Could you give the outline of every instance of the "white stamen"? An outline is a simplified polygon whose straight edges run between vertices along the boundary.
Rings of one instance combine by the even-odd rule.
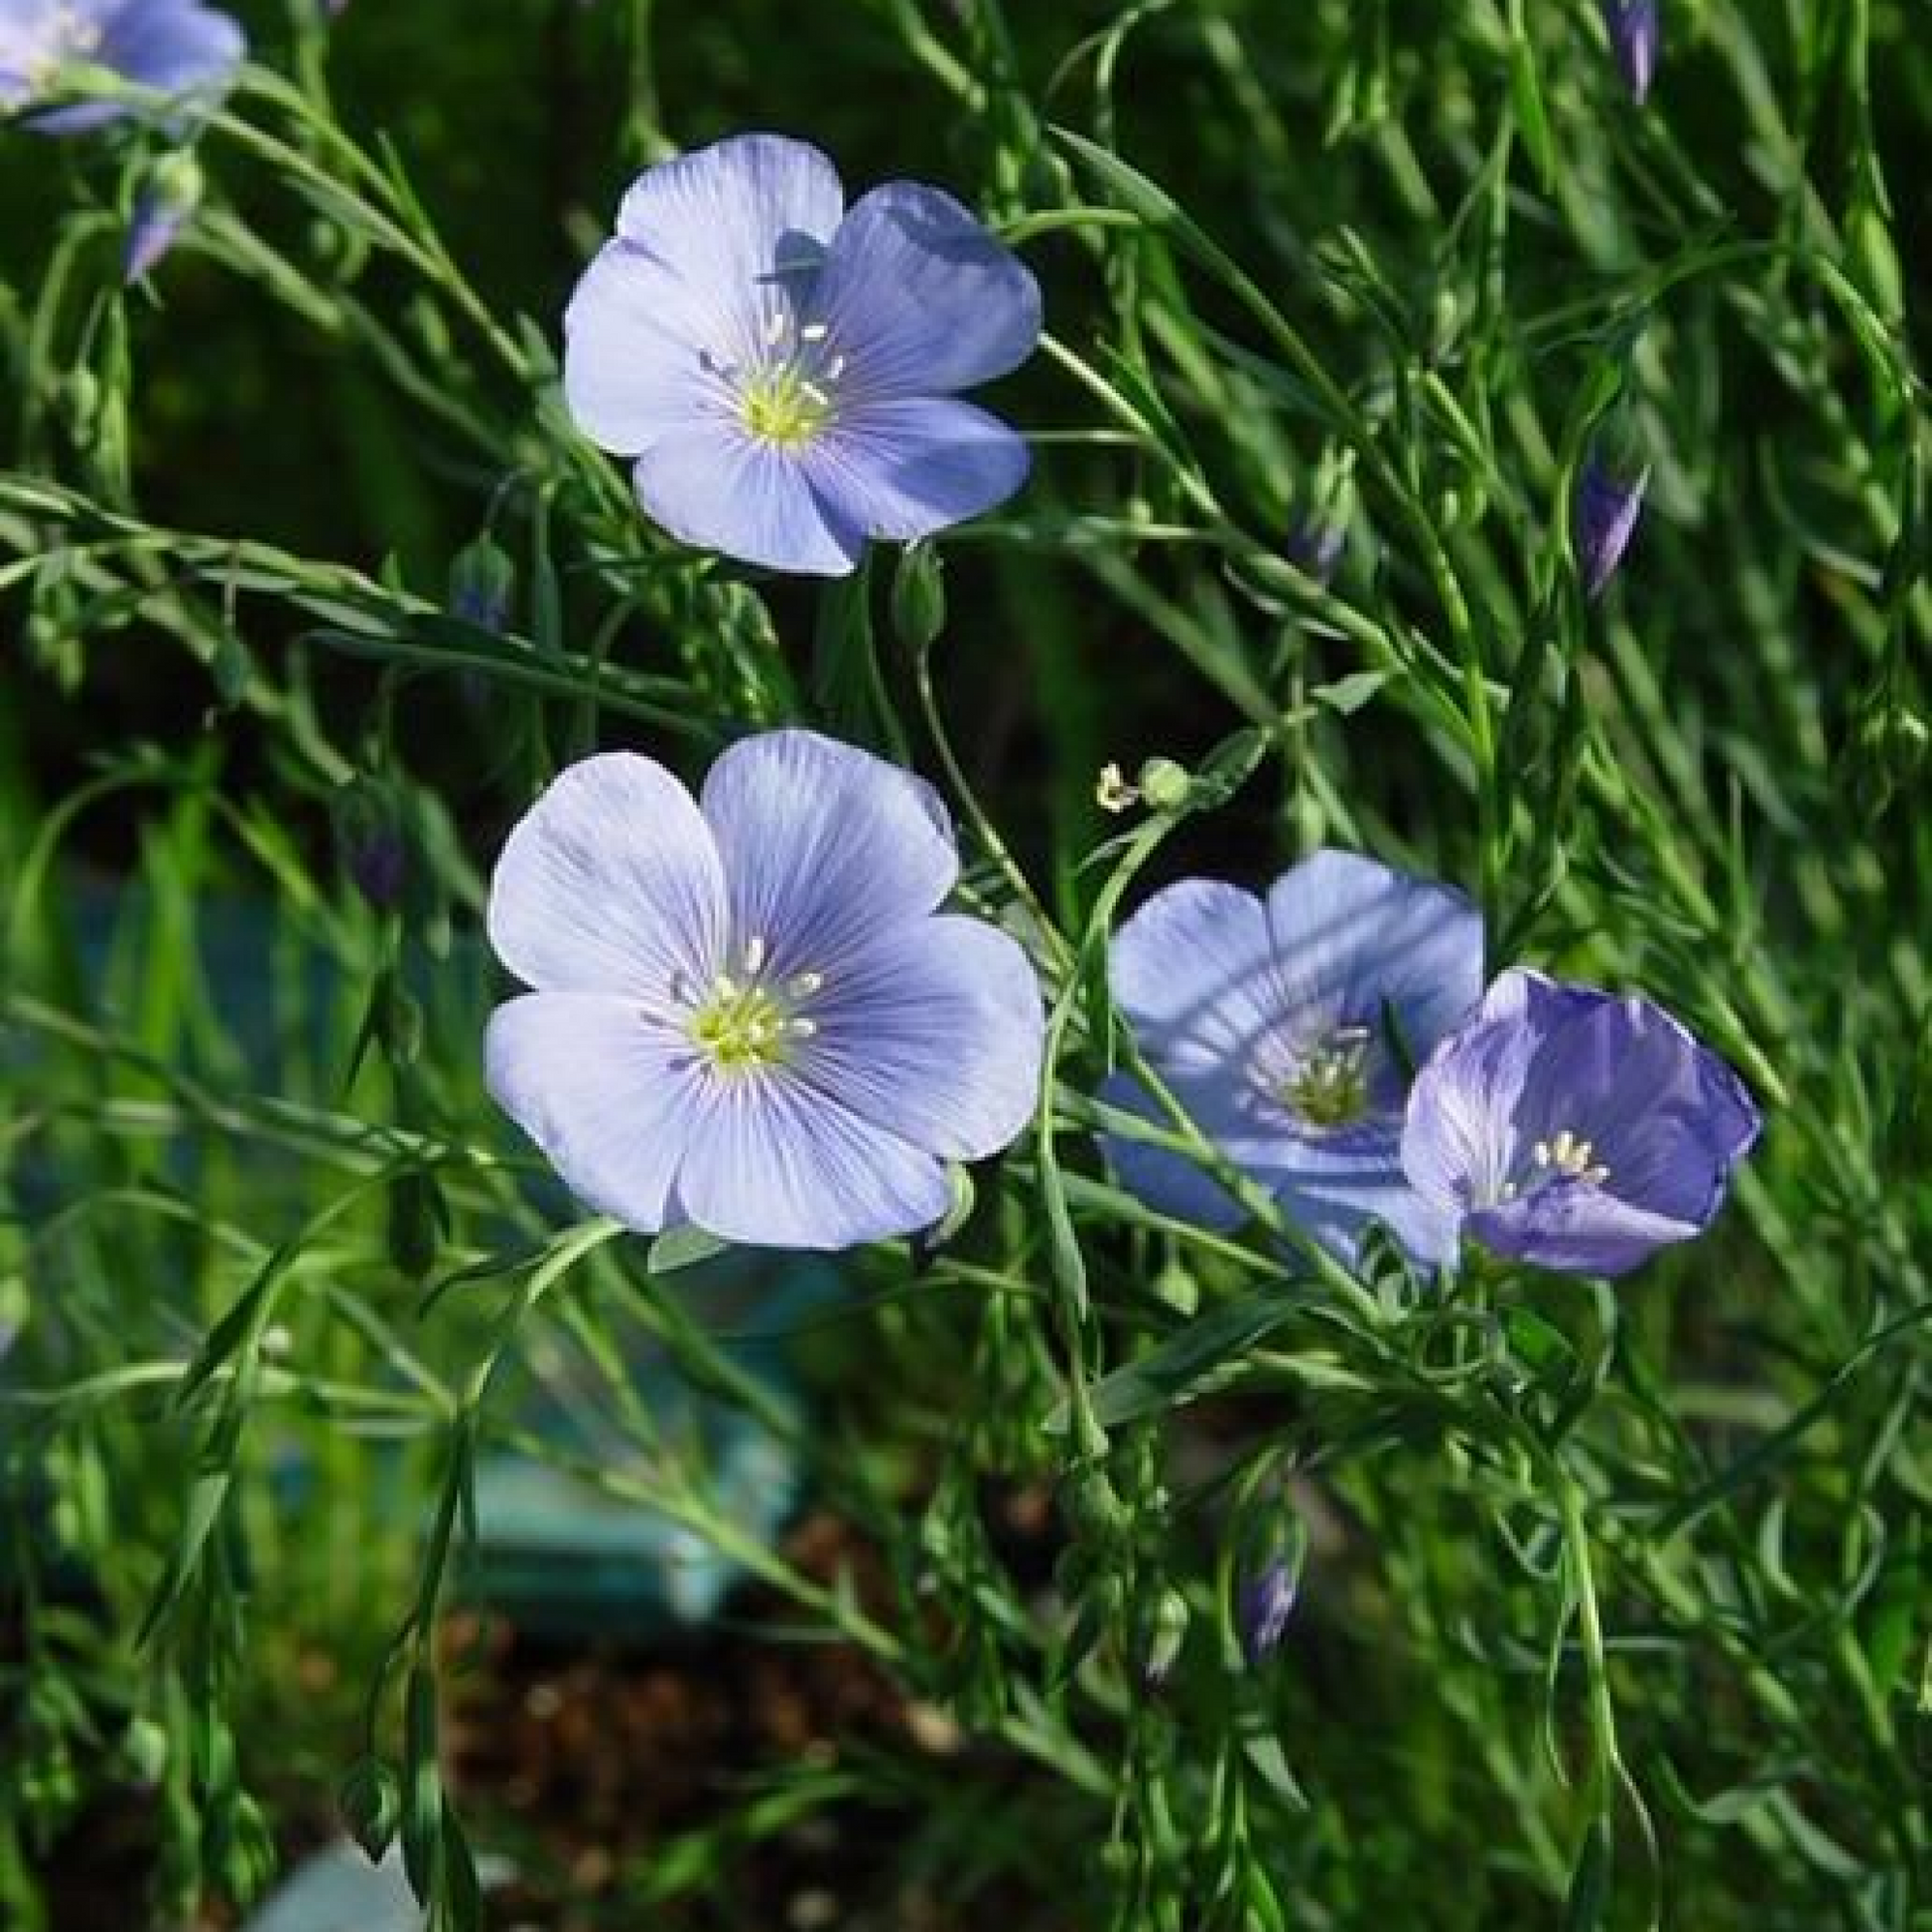
[[[747,940],[744,950],[744,968],[749,978],[756,979],[761,971],[767,956],[767,943],[763,936],[755,934]]]
[[[820,322],[806,325],[799,332],[802,340],[808,343],[817,343],[825,340],[829,333],[827,324]]]
[[[809,1038],[814,1036],[818,1030],[816,1023],[808,1019],[796,1018],[785,1023],[785,1031],[793,1036],[800,1038]]]
[[[813,970],[796,974],[787,984],[787,991],[796,998],[807,998],[819,991],[824,983],[824,975]]]

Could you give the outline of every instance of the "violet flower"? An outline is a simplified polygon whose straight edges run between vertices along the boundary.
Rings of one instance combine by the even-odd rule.
[[[1420,1194],[1466,1215],[1466,1233],[1495,1252],[1564,1272],[1621,1275],[1665,1245],[1691,1238],[1708,1226],[1725,1200],[1730,1173],[1758,1138],[1761,1116],[1737,1076],[1672,1017],[1646,1000],[1559,982],[1520,968],[1499,976],[1472,1020],[1439,1047],[1415,1079],[1402,1149],[1405,1169]]]
[[[1620,73],[1633,99],[1640,105],[1645,101],[1653,81],[1660,50],[1661,22],[1658,0],[1600,0],[1603,20]]]
[[[0,113],[19,112],[92,68],[108,70],[127,82],[173,96],[207,95],[224,88],[245,56],[244,36],[234,19],[196,0],[0,0]],[[114,100],[84,102],[29,115],[23,124],[37,131],[56,134],[85,133],[136,111]]]
[[[806,731],[759,734],[725,751],[696,800],[655,760],[626,753],[593,757],[563,771],[510,835],[493,874],[486,924],[496,954],[535,991],[499,1007],[487,1027],[488,1088],[584,1202],[644,1233],[690,1222],[728,1241],[834,1250],[932,1225],[954,1200],[946,1164],[989,1157],[1015,1139],[1035,1109],[1044,1030],[1037,979],[1018,943],[983,920],[937,913],[959,871],[946,809],[928,785],[874,757]]]
[[[1648,478],[1646,472],[1631,479],[1618,475],[1593,455],[1587,460],[1577,480],[1573,516],[1573,539],[1587,596],[1598,597],[1619,566],[1640,518]]]
[[[1229,884],[1189,879],[1157,893],[1116,934],[1109,959],[1114,997],[1152,1066],[1207,1138],[1239,1169],[1273,1193],[1287,1217],[1347,1260],[1370,1219],[1382,1220],[1414,1259],[1428,1267],[1453,1258],[1457,1216],[1451,1204],[1420,1197],[1404,1177],[1399,1150],[1410,1067],[1466,1017],[1481,993],[1483,940],[1480,914],[1460,893],[1399,874],[1357,854],[1321,850],[1281,876],[1264,899]],[[1107,1147],[1124,1183],[1152,1206],[1204,1226],[1237,1226],[1243,1211],[1221,1186],[1178,1154],[1113,1135]],[[1160,1119],[1151,1096],[1123,1076],[1102,1092],[1113,1103]]]
[[[634,486],[644,511],[678,539],[775,569],[836,577],[854,569],[868,538],[915,539],[985,511],[1018,490],[1030,470],[1028,446],[1012,429],[954,394],[1013,369],[1034,350],[1041,321],[1035,277],[962,207],[937,189],[901,182],[878,187],[847,210],[838,174],[817,148],[770,134],[734,137],[647,170],[624,197],[616,233],[580,281],[566,314],[565,394],[575,421],[601,448],[635,460]]]

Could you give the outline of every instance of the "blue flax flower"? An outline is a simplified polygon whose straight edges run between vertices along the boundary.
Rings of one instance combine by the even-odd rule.
[[[584,1202],[644,1233],[689,1222],[729,1241],[832,1250],[929,1226],[953,1202],[946,1163],[986,1158],[1016,1138],[1035,1106],[1043,1025],[1037,979],[1018,943],[984,921],[936,912],[957,879],[957,852],[945,807],[925,783],[869,755],[801,730],[745,739],[716,759],[698,799],[653,759],[623,753],[593,757],[563,771],[509,836],[492,877],[488,937],[504,964],[535,991],[499,1007],[487,1027],[486,1069],[490,1090]]]
[[[815,147],[762,133],[733,138],[647,170],[624,197],[616,233],[584,274],[566,313],[565,394],[576,423],[603,449],[635,459],[634,485],[645,512],[679,539],[778,570],[836,576],[853,570],[869,537],[912,540],[984,511],[1011,496],[1029,474],[1029,450],[1016,432],[955,394],[1015,368],[1035,347],[1041,322],[1034,276],[960,205],[934,188],[891,182],[847,208],[837,172]]]
[[[0,113],[18,112],[91,68],[109,70],[128,82],[176,96],[217,93],[231,77],[246,53],[242,31],[232,18],[196,0],[0,0]],[[113,101],[80,103],[32,115],[24,124],[42,133],[84,133],[124,116],[131,110]]]
[[[1157,893],[1116,934],[1109,961],[1113,995],[1151,1064],[1200,1129],[1234,1165],[1274,1194],[1286,1215],[1342,1257],[1351,1257],[1367,1221],[1379,1218],[1424,1266],[1453,1257],[1457,1217],[1450,1204],[1422,1199],[1404,1178],[1398,1150],[1410,1068],[1473,1009],[1482,988],[1481,916],[1459,892],[1404,876],[1360,855],[1321,850],[1285,873],[1263,899],[1230,884],[1190,879]],[[1222,1187],[1175,1154],[1117,1136],[1108,1145],[1123,1181],[1151,1205],[1201,1225],[1231,1228],[1242,1212]],[[1116,1103],[1152,1116],[1153,1102],[1133,1081],[1120,1078],[1105,1093]]]
[[[1563,1271],[1620,1276],[1662,1247],[1700,1234],[1722,1206],[1731,1171],[1757,1140],[1761,1117],[1736,1075],[1672,1017],[1648,1001],[1556,981],[1520,968],[1500,975],[1470,1023],[1442,1044],[1416,1078],[1403,1145],[1404,1168],[1422,1195],[1466,1215],[1466,1232],[1497,1253]]]
[[[1658,0],[1600,0],[1604,24],[1620,73],[1633,99],[1640,105],[1646,100],[1654,79],[1660,52],[1661,20]]]
[[[1648,474],[1620,475],[1593,454],[1579,474],[1573,507],[1573,536],[1586,594],[1592,599],[1600,595],[1620,565],[1641,517]]]

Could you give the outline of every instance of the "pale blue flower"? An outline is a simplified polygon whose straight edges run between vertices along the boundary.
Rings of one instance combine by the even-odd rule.
[[[19,112],[90,68],[109,70],[124,80],[171,96],[205,96],[224,88],[245,56],[244,36],[234,19],[196,0],[0,0],[0,113]],[[124,116],[131,110],[112,101],[86,102],[30,115],[23,124],[46,133],[83,133]]]
[[[935,188],[895,182],[871,191],[849,209],[831,161],[804,142],[759,133],[733,138],[649,169],[628,191],[615,236],[588,268],[566,313],[565,393],[576,423],[605,450],[635,459],[634,485],[645,512],[679,539],[774,569],[832,576],[853,570],[869,538],[913,540],[985,511],[1017,491],[1030,470],[1027,445],[1012,429],[955,394],[1013,369],[1034,349],[1040,328],[1039,293],[1031,272],[964,207]]]
[[[1640,519],[1648,481],[1647,472],[1633,476],[1618,473],[1594,454],[1585,464],[1578,479],[1573,509],[1573,537],[1586,593],[1592,598],[1599,596],[1620,565]]]
[[[598,755],[564,771],[509,836],[493,876],[486,922],[495,953],[533,992],[497,1009],[487,1031],[489,1088],[583,1201],[642,1232],[689,1222],[732,1242],[832,1250],[923,1228],[941,1219],[954,1200],[947,1164],[990,1157],[1017,1137],[1035,1108],[1044,1031],[1037,980],[1019,944],[987,922],[936,910],[956,883],[959,862],[946,809],[928,785],[870,755],[794,729],[748,738],[716,759],[697,801],[666,768],[639,755]]]
[[[1229,884],[1189,879],[1159,893],[1116,933],[1109,962],[1113,996],[1150,1063],[1203,1133],[1234,1166],[1272,1193],[1286,1216],[1343,1257],[1352,1257],[1367,1222],[1378,1219],[1425,1266],[1449,1261],[1454,1253],[1456,1215],[1449,1205],[1420,1198],[1403,1176],[1399,1148],[1410,1067],[1464,1018],[1481,994],[1483,941],[1480,915],[1462,895],[1347,853],[1322,850],[1282,875],[1264,899]],[[1123,1181],[1151,1205],[1198,1224],[1231,1228],[1243,1214],[1221,1185],[1177,1155],[1120,1136],[1108,1145]],[[1153,1101],[1131,1081],[1117,1079],[1105,1092],[1113,1102],[1153,1115]]]
[[[1500,975],[1467,1025],[1444,1041],[1416,1078],[1403,1143],[1404,1168],[1423,1196],[1464,1216],[1467,1234],[1498,1253],[1562,1271],[1615,1276],[1629,1271],[1662,1247],[1702,1233],[1723,1204],[1732,1171],[1754,1144],[1761,1127],[1759,1112],[1735,1073],[1668,1014],[1646,1000],[1559,982],[1519,968]]]

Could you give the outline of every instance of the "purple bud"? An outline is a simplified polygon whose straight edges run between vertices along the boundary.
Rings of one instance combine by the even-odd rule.
[[[1573,515],[1573,540],[1587,597],[1597,597],[1618,568],[1639,520],[1648,480],[1646,472],[1626,481],[1592,455],[1586,462],[1577,482]]]
[[[200,169],[190,155],[176,152],[159,163],[137,196],[123,246],[123,279],[129,285],[146,278],[167,254],[195,214],[202,199],[203,183]]]
[[[1633,99],[1640,104],[1645,101],[1653,80],[1659,56],[1661,32],[1659,0],[1602,0],[1602,15],[1620,72]]]
[[[1338,525],[1309,517],[1297,524],[1285,542],[1285,554],[1289,562],[1324,586],[1331,580],[1342,556],[1345,544],[1345,530]]]
[[[1251,1669],[1260,1667],[1280,1646],[1296,1601],[1299,1578],[1287,1562],[1277,1557],[1246,1581],[1240,1592],[1239,1611],[1240,1635],[1244,1654]]]

